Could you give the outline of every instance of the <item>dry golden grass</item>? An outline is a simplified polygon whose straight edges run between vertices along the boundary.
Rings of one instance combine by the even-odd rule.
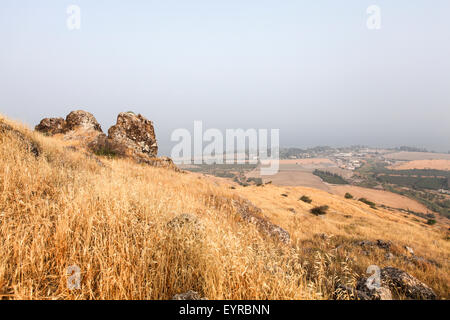
[[[67,150],[63,141],[29,132],[15,124],[11,124],[40,144],[43,152],[37,159],[11,134],[2,134],[0,143],[0,296],[16,299],[167,299],[178,293],[193,289],[212,299],[237,299],[316,298],[315,292],[302,283],[304,276],[298,261],[290,253],[289,248],[282,248],[262,237],[254,227],[236,219],[233,208],[223,207],[221,198],[236,198],[231,192],[195,176],[136,164],[130,161],[102,159],[104,167],[82,153]],[[191,213],[199,218],[205,230],[200,233],[180,230],[175,231],[167,227],[167,222],[180,213]],[[78,265],[82,272],[82,290],[70,291],[67,287],[66,269],[72,265]],[[283,266],[283,272],[274,272],[276,266]]]
[[[194,290],[211,299],[327,299],[333,296],[336,283],[354,284],[356,278],[371,264],[386,265],[382,252],[375,252],[369,257],[362,255],[360,247],[352,245],[351,240],[380,238],[410,245],[422,256],[438,261],[443,266],[439,268],[432,265],[415,266],[394,262],[394,266],[400,266],[434,288],[444,298],[448,297],[448,263],[449,243],[442,225],[427,226],[395,213],[369,209],[363,204],[313,189],[303,188],[281,188],[273,186],[230,189],[225,183],[215,183],[196,175],[136,164],[128,160],[100,158],[101,164],[96,157],[67,148],[67,142],[32,132],[21,125],[0,117],[0,121],[6,122],[40,145],[41,154],[36,158],[13,133],[0,133],[0,296],[9,299],[168,299],[178,293]],[[239,200],[240,196],[247,198],[262,208],[264,215],[291,232],[292,246],[287,246],[265,237],[252,225],[239,220],[230,199]],[[314,203],[330,205],[330,213],[321,219],[306,212],[311,206],[297,200],[302,193],[309,195]],[[199,219],[199,227],[172,228],[166,224],[181,213],[190,213]],[[77,264],[81,269],[81,290],[70,290],[67,286],[67,267]],[[327,241],[316,236],[321,232],[336,235]],[[289,197],[281,199],[279,194],[289,191]],[[294,206],[296,215],[287,210]],[[352,215],[350,220],[343,214]]]
[[[299,249],[316,254],[319,250],[332,255],[335,266],[343,261],[347,261],[347,266],[359,274],[363,274],[369,265],[375,264],[381,267],[392,266],[399,268],[408,272],[430,286],[442,297],[448,298],[450,285],[449,269],[450,247],[449,227],[448,220],[443,219],[439,224],[432,226],[426,225],[426,220],[394,210],[386,210],[382,208],[372,209],[367,205],[356,200],[351,200],[319,190],[305,187],[286,187],[270,185],[262,187],[241,187],[235,190],[262,209],[270,220],[286,229],[291,235]],[[392,251],[396,257],[392,260],[388,260],[385,256],[385,251],[377,249],[366,255],[362,246],[354,245],[357,241],[368,240],[374,241],[378,239],[392,241],[394,245]],[[415,255],[439,263],[439,268],[432,263],[412,263],[402,257],[409,256],[403,246],[414,247]],[[326,205],[330,206],[329,213],[323,216],[314,216],[308,212],[312,207]],[[314,200],[310,204],[298,200],[303,194]],[[323,234],[329,235],[330,239],[324,240],[319,236]],[[288,197],[280,196],[287,193]]]

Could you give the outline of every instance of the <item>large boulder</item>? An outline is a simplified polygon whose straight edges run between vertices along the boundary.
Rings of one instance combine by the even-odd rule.
[[[65,132],[66,128],[66,123],[64,119],[62,118],[44,118],[35,128],[35,130],[49,135],[61,134]]]
[[[358,282],[356,287],[357,291],[356,292],[356,296],[361,300],[392,300],[392,294],[390,289],[388,285],[381,279],[381,285],[378,287],[370,284],[367,278],[361,278]]]
[[[100,136],[104,136],[100,125],[92,114],[85,111],[80,110],[76,111],[73,111],[67,115],[66,120],[64,136],[64,140],[73,141],[77,144],[88,147],[90,143],[97,140]]]
[[[81,110],[73,111],[67,115],[66,119],[60,118],[44,118],[35,128],[35,130],[49,135],[62,134],[66,134],[71,131],[81,130],[84,131],[93,131],[99,133],[103,133],[100,125],[92,114],[88,112]]]
[[[402,270],[392,267],[386,267],[382,269],[381,268],[380,277],[381,286],[377,288],[372,285],[368,282],[368,278],[362,277],[358,281],[354,295],[363,300],[391,300],[392,296],[391,292],[410,299],[419,300],[432,300],[437,299],[437,296],[431,288],[406,272]]]
[[[421,299],[432,300],[437,299],[437,296],[433,290],[425,284],[420,281],[406,272],[396,268],[392,267],[386,267],[381,270],[381,277],[384,282],[390,287],[392,291],[396,291],[402,294],[411,299]]]
[[[92,114],[88,112],[81,110],[76,111],[72,111],[66,118],[66,131],[70,131],[78,129],[91,130],[102,132],[101,126],[100,125]]]
[[[153,123],[141,115],[137,115],[131,112],[124,113],[120,113],[117,118],[117,123],[108,130],[108,139],[110,140],[111,144],[124,146],[128,154],[135,155],[144,154],[151,158],[153,158],[157,156],[158,149],[157,142],[155,135]]]

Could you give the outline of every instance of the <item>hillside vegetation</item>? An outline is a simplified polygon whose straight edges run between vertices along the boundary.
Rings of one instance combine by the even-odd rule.
[[[426,220],[394,210],[374,209],[364,203],[315,189],[269,185],[231,188],[227,181],[216,181],[199,174],[182,172],[136,163],[129,159],[97,156],[80,148],[70,147],[61,139],[45,136],[0,116],[0,191],[0,297],[6,299],[170,299],[176,294],[193,290],[210,299],[350,299],[354,296],[335,290],[339,284],[354,287],[369,265],[392,266],[404,270],[432,288],[440,298],[449,298],[449,256],[450,250],[448,225],[441,221],[432,226],[426,224]],[[255,224],[243,219],[242,212],[252,207],[246,199],[262,211],[252,213],[285,229],[290,235],[290,243],[285,243],[267,235]],[[68,290],[66,268],[76,264],[81,270],[81,289]],[[392,255],[388,257],[385,247],[360,245],[365,241],[377,240],[392,241],[389,251]],[[316,216],[309,212],[315,206],[329,206],[327,214]],[[414,248],[414,257],[409,256],[404,246]],[[308,196],[313,202],[298,201],[302,195]],[[394,298],[406,298],[400,292]]]
[[[348,182],[338,174],[320,170],[317,169],[313,171],[313,174],[319,177],[325,182],[332,184],[348,184]]]

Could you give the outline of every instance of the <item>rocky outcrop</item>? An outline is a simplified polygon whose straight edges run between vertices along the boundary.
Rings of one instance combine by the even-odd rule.
[[[279,226],[274,224],[268,220],[260,216],[262,210],[255,206],[248,200],[243,200],[239,202],[235,200],[231,200],[241,218],[246,221],[253,224],[263,233],[278,240],[283,243],[288,244],[290,243],[290,236],[288,232]]]
[[[391,291],[387,285],[383,281],[381,278],[381,286],[377,287],[368,283],[368,279],[364,277],[358,280],[356,288],[356,296],[361,300],[392,300],[392,295]]]
[[[346,286],[340,285],[337,287],[337,291],[343,291],[357,299],[364,300],[392,300],[393,293],[401,297],[417,300],[432,300],[437,299],[437,296],[431,288],[406,272],[393,267],[386,267],[380,270],[380,285],[377,287],[370,283],[366,277],[361,277],[358,281],[355,289]]]
[[[396,268],[392,267],[386,267],[381,270],[381,278],[383,283],[387,284],[392,291],[397,291],[401,294],[409,298],[414,299],[421,299],[432,300],[437,299],[437,296],[431,288],[406,272]]]
[[[87,130],[85,131],[91,130],[96,131],[101,133],[102,130],[100,125],[92,114],[85,111],[80,110],[69,113],[64,121],[64,118],[44,118],[35,128],[35,130],[49,135],[62,134],[66,134],[70,131],[73,131],[78,129]]]
[[[144,163],[156,167],[170,168],[178,171],[178,169],[171,159],[167,157],[157,158],[158,147],[155,135],[153,123],[141,115],[137,115],[131,112],[120,113],[117,118],[117,123],[108,130],[108,137],[104,134],[98,135],[97,138],[90,142],[88,146],[91,150],[97,153],[102,153],[113,154],[122,157],[129,157],[140,163]]]
[[[119,145],[124,146],[127,154],[142,155],[146,155],[151,158],[157,157],[158,148],[154,130],[154,127],[152,122],[141,115],[137,115],[131,112],[127,112],[125,113],[120,113],[117,118],[117,123],[108,130],[108,139],[115,145]]]
[[[366,247],[378,247],[382,249],[390,251],[389,250],[391,249],[392,243],[391,241],[386,241],[378,239],[379,240],[374,241],[364,240],[357,243],[359,246]]]
[[[78,129],[98,131],[98,132],[103,133],[100,125],[92,114],[85,111],[80,110],[76,111],[70,112],[65,121],[65,126],[66,132]]]
[[[35,130],[43,133],[49,135],[61,134],[65,133],[66,127],[66,123],[64,119],[62,118],[44,118],[35,128]]]
[[[62,118],[44,118],[34,129],[48,135],[63,134],[65,140],[73,140],[78,141],[90,151],[99,155],[126,157],[131,158],[137,162],[147,164],[151,166],[158,167],[168,168],[179,171],[171,159],[167,157],[157,158],[158,147],[153,124],[154,123],[141,115],[137,115],[131,112],[120,113],[117,118],[117,123],[108,130],[108,135],[104,134],[100,125],[92,114],[86,111],[78,110],[70,113],[65,120]]]
[[[382,249],[386,251],[384,256],[386,260],[400,259],[410,264],[423,267],[427,265],[430,265],[441,268],[441,264],[434,260],[421,257],[414,254],[413,248],[406,246],[402,247],[389,241],[379,240],[374,241],[366,240],[355,242],[356,245],[363,247],[363,254],[368,255],[366,256],[372,255],[370,251],[376,248]],[[403,250],[406,254],[402,254]]]

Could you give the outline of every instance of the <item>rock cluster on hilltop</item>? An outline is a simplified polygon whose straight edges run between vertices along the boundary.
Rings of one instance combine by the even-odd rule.
[[[44,118],[35,128],[35,130],[43,133],[51,135],[60,134],[64,133],[66,129],[65,126],[65,120],[62,118]]]
[[[60,118],[44,118],[35,128],[35,130],[49,135],[61,134],[65,134],[71,131],[79,129],[86,130],[91,130],[95,131],[102,132],[101,126],[100,125],[92,114],[85,111],[79,110],[77,111],[73,111],[67,115],[66,119]]]
[[[64,134],[64,140],[76,140],[93,152],[102,155],[112,155],[122,157],[128,157],[133,159],[140,163],[144,163],[158,167],[169,167],[176,169],[171,159],[166,157],[161,158],[157,158],[158,147],[154,129],[153,122],[141,115],[137,115],[131,112],[120,113],[117,118],[117,123],[108,130],[108,136],[103,132],[100,125],[92,114],[86,111],[78,110],[70,113],[65,119],[61,118],[44,118],[34,129],[48,135]]]
[[[70,112],[65,121],[65,125],[66,131],[77,130],[75,129],[91,130],[95,131],[102,132],[101,126],[100,125],[95,118],[91,113],[80,110],[76,111]]]

